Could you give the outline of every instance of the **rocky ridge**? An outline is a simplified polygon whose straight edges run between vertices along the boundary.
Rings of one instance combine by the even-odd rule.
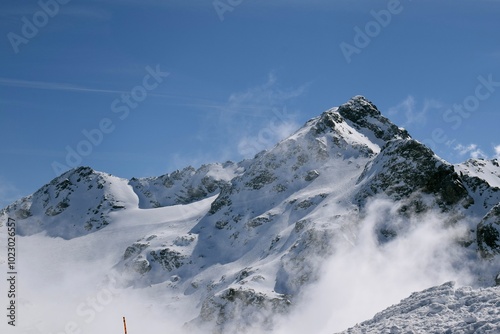
[[[197,169],[191,167],[158,177],[125,180],[84,167],[68,171],[30,196],[19,200],[0,211],[0,225],[10,217],[19,220],[19,233],[26,236],[42,232],[53,237],[61,237],[69,240],[112,227],[119,228],[121,214],[129,212],[152,212],[167,207],[184,207],[213,198],[209,210],[200,214],[200,219],[182,224],[191,224],[188,232],[177,235],[167,231],[137,235],[136,240],[116,255],[116,268],[126,276],[125,283],[142,289],[151,284],[163,284],[187,298],[201,300],[199,316],[189,324],[209,324],[215,331],[224,332],[227,324],[235,319],[235,314],[247,313],[255,316],[255,323],[244,323],[242,329],[261,325],[272,331],[272,319],[263,315],[262,310],[277,308],[283,313],[292,306],[305,287],[319,279],[321,271],[319,264],[334,254],[338,245],[356,240],[358,225],[364,216],[367,203],[377,196],[402,204],[398,213],[402,218],[436,210],[450,218],[442,224],[464,224],[469,232],[458,242],[480,261],[497,261],[500,252],[499,221],[500,184],[497,180],[500,170],[497,161],[471,160],[463,164],[453,166],[435,155],[430,149],[410,137],[407,131],[394,125],[369,101],[360,95],[342,105],[329,110],[309,121],[296,132],[273,147],[244,162],[205,165]],[[396,239],[400,233],[399,226],[383,226],[384,243]],[[495,275],[480,279],[483,284],[495,285]]]

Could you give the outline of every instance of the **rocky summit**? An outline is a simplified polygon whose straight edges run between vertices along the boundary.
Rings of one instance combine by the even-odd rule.
[[[179,305],[190,305],[190,310],[182,320],[185,329],[193,331],[200,328],[216,333],[263,331],[275,332],[279,318],[292,313],[310,288],[320,281],[328,263],[344,249],[356,246],[377,200],[392,203],[390,212],[376,213],[377,217],[387,217],[369,227],[380,249],[403,238],[431,213],[439,219],[434,223],[444,228],[458,228],[461,232],[454,236],[448,252],[462,255],[464,260],[453,264],[471,273],[471,284],[483,288],[496,286],[500,272],[500,169],[498,160],[470,160],[457,166],[446,162],[383,115],[372,102],[361,96],[355,96],[343,105],[333,108],[310,120],[289,137],[249,160],[209,164],[196,168],[190,167],[157,177],[123,179],[85,167],[73,169],[56,178],[33,194],[19,200],[0,211],[0,224],[5,225],[9,217],[16,220],[18,234],[27,242],[34,237],[54,238],[69,248],[85,241],[89,248],[100,248],[105,241],[105,270],[115,273],[121,288],[155,292],[157,307],[173,310]],[[435,328],[421,321],[403,326],[412,318],[390,310],[347,332],[356,333],[370,325],[380,333],[391,329],[388,314],[401,320],[397,328]],[[460,308],[476,293],[446,286],[435,289],[436,298],[465,301],[456,307]],[[441,323],[456,317],[452,312],[432,311],[444,304],[435,305],[426,302],[426,310],[439,314]],[[404,306],[420,302],[425,293],[404,301]]]

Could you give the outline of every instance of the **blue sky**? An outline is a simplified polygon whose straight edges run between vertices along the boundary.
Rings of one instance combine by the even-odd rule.
[[[224,0],[217,1],[63,0],[19,1],[7,0],[0,3],[0,207],[35,191],[65,169],[78,165],[86,165],[124,178],[161,175],[186,166],[226,160],[238,161],[272,145],[310,119],[358,94],[366,96],[395,123],[408,129],[413,137],[431,146],[438,155],[453,163],[463,161],[472,156],[490,158],[500,155],[499,121],[500,101],[500,0],[419,1],[403,0],[378,1]]]

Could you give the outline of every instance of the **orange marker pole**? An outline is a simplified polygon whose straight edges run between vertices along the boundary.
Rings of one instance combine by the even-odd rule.
[[[126,321],[125,317],[123,317],[124,331],[125,334],[127,334]]]

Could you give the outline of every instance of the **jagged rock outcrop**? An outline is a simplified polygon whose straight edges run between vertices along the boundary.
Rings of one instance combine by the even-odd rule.
[[[408,132],[404,129],[398,127],[391,122],[388,118],[384,117],[375,105],[362,96],[359,95],[354,97],[349,101],[338,108],[338,113],[350,123],[354,125],[354,128],[362,133],[371,132],[376,139],[371,136],[372,141],[378,144],[382,144],[393,139],[409,139],[411,138]]]
[[[132,178],[129,183],[139,195],[139,208],[152,208],[192,203],[217,194],[222,189],[228,186],[231,179],[240,173],[243,168],[237,164],[230,162],[222,164],[217,163],[204,165],[197,169],[190,166],[158,177],[136,178]]]
[[[431,194],[435,196],[437,203],[443,210],[460,203],[466,207],[472,200],[458,175],[454,170],[453,166],[440,159],[428,148],[422,144],[412,139],[394,140],[387,143],[377,157],[367,165],[357,183],[363,183],[363,189],[358,198],[361,203],[367,198],[382,192],[395,200],[407,199],[413,194],[420,192],[424,194]],[[426,208],[421,200],[415,209],[420,212]]]
[[[272,297],[262,293],[257,292],[252,289],[245,289],[241,288],[229,288],[220,292],[215,295],[204,300],[202,304],[199,318],[187,325],[187,327],[198,324],[205,326],[212,323],[213,328],[212,333],[226,333],[233,332],[244,333],[254,330],[265,330],[272,331],[274,326],[275,315],[284,314],[289,310],[291,303],[286,296],[277,294]],[[242,319],[238,322],[234,322],[233,319]]]
[[[499,254],[500,254],[500,203],[491,209],[491,210],[480,222],[477,227],[477,243],[482,257],[486,258],[490,258]]]

